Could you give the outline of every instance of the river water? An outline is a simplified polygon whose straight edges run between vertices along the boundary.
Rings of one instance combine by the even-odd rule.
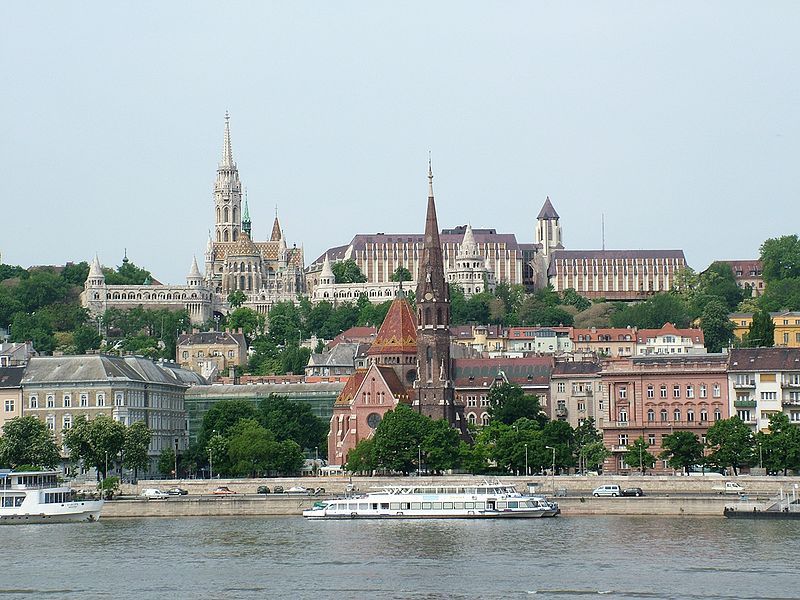
[[[787,599],[800,597],[800,521],[732,521],[721,518],[615,517],[561,517],[553,519],[494,521],[431,520],[411,521],[304,521],[301,517],[102,520],[93,524],[25,525],[0,527],[3,552],[0,598],[115,599],[184,598],[337,598],[488,599],[536,597],[570,599],[599,597],[702,599]]]

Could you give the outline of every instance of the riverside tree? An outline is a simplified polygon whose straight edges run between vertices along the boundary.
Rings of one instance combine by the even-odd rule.
[[[662,447],[664,449],[659,456],[662,460],[667,460],[670,467],[674,469],[683,469],[687,475],[691,466],[698,464],[703,460],[703,446],[697,435],[688,431],[675,431],[674,433],[664,436],[662,442]]]
[[[657,458],[647,450],[651,445],[645,440],[643,436],[638,436],[629,447],[624,457],[625,463],[632,467],[638,467],[642,475],[645,475],[646,471],[653,468]]]
[[[751,465],[754,457],[754,437],[750,427],[743,422],[737,415],[730,418],[717,421],[708,429],[706,436],[706,444],[712,450],[707,457],[707,462],[720,468],[731,467],[735,475],[738,475],[740,467]]]
[[[37,468],[53,469],[60,461],[60,456],[58,448],[52,435],[45,423],[32,416],[22,416],[11,419],[4,424],[0,438],[0,464],[14,469],[24,465]]]
[[[84,417],[77,418],[70,429],[64,433],[64,443],[70,452],[70,458],[74,461],[81,460],[87,466],[95,467],[99,480],[101,472],[104,479],[107,475],[107,464],[113,464],[124,447],[126,427],[105,414],[101,414],[89,421]]]
[[[489,403],[489,415],[492,420],[511,425],[517,420],[524,417],[538,422],[541,427],[548,420],[542,411],[538,396],[532,395],[526,395],[519,385],[508,383],[493,386],[486,397]]]

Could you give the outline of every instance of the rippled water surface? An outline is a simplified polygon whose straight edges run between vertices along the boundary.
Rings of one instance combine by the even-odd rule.
[[[521,598],[533,595],[545,598],[583,598],[596,597],[708,599],[786,599],[799,597],[800,521],[766,522],[726,520],[722,518],[568,517],[506,521],[350,521],[308,522],[300,518],[207,518],[107,520],[92,524],[4,526],[0,530],[4,558],[0,580],[0,598],[118,598],[263,598],[279,595],[286,598]]]

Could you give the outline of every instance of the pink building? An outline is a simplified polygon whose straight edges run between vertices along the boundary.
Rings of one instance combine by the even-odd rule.
[[[637,469],[638,465],[625,465],[624,456],[629,446],[641,435],[650,445],[649,452],[657,457],[662,450],[662,437],[676,431],[691,431],[702,439],[711,425],[716,421],[729,417],[727,374],[727,355],[720,354],[639,357],[605,362],[600,375],[598,428],[603,430],[604,443],[614,454],[604,463],[604,471],[610,473],[626,473]],[[673,472],[662,460],[658,460],[653,472]]]

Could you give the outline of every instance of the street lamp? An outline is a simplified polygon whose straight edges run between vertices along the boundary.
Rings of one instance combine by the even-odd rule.
[[[525,452],[525,473],[526,477],[529,476],[528,459],[528,444],[526,443],[524,444]]]
[[[418,445],[418,476],[421,476],[421,445]]]
[[[176,481],[178,478],[178,454],[179,440],[176,436],[175,441],[175,445],[174,468],[174,474]]]
[[[315,447],[315,451],[314,470],[314,476],[316,477],[318,474],[318,447]]]
[[[552,495],[555,496],[555,482],[554,478],[555,470],[555,447],[549,446],[544,446],[548,449],[552,450],[552,460],[551,477],[552,491]]]

